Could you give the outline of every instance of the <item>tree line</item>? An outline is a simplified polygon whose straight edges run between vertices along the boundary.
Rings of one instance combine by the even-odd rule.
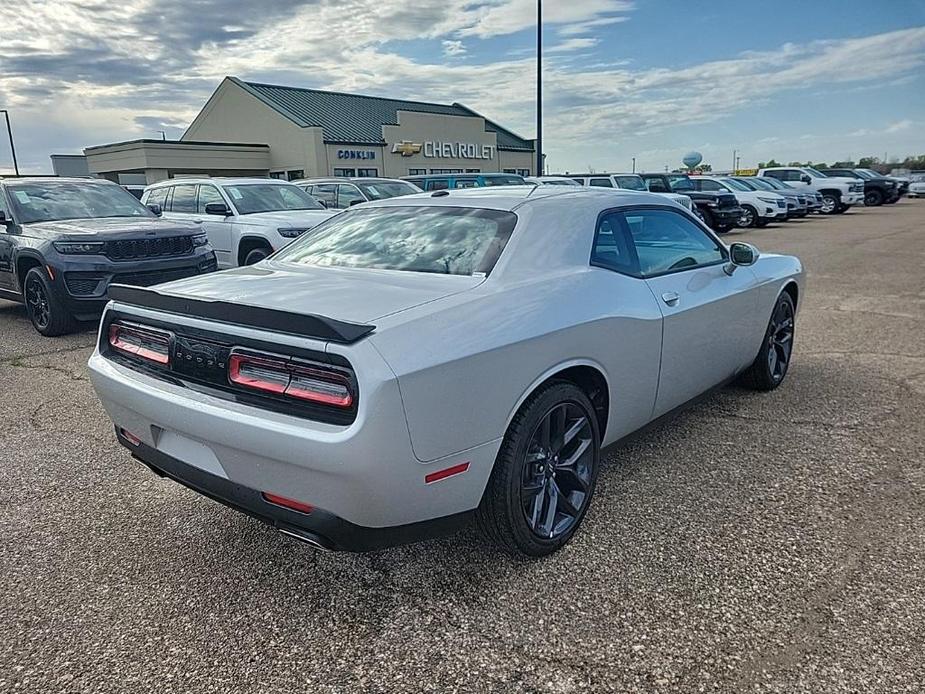
[[[857,162],[851,161],[837,161],[833,163],[807,161],[807,162],[792,161],[785,164],[772,159],[766,162],[758,162],[758,168],[768,168],[784,166],[799,167],[811,167],[819,169],[834,168],[862,168],[871,169],[885,174],[895,169],[925,170],[925,155],[917,155],[915,156],[908,156],[904,159],[892,158],[888,161],[883,161],[879,158],[874,156],[860,158]]]

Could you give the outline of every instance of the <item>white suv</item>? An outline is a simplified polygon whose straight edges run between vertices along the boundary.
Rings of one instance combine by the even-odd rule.
[[[788,215],[787,200],[779,194],[768,191],[754,191],[740,182],[728,177],[720,176],[691,176],[690,179],[696,190],[708,192],[726,192],[734,194],[743,211],[739,224],[740,227],[764,227],[770,222],[776,220],[785,220]]]
[[[613,188],[627,190],[634,190],[642,192],[651,192],[670,199],[698,215],[690,197],[678,193],[654,191],[649,190],[644,180],[636,173],[617,173],[615,174],[601,174],[569,175],[572,179],[582,185],[593,187]]]
[[[761,169],[756,173],[760,177],[776,178],[799,190],[806,189],[820,193],[823,197],[821,212],[825,214],[837,214],[845,211],[855,204],[864,203],[864,181],[852,178],[828,177],[811,167],[774,167]]]
[[[159,210],[164,218],[188,220],[200,223],[214,249],[220,269],[256,263],[339,211],[327,209],[298,186],[282,181],[258,178],[209,178],[205,179],[173,179],[148,186],[142,197],[142,202]]]

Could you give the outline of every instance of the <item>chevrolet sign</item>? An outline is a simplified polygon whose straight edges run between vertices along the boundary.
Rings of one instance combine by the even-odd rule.
[[[423,157],[434,158],[463,159],[494,159],[495,146],[460,142],[437,142],[432,141],[423,143]]]

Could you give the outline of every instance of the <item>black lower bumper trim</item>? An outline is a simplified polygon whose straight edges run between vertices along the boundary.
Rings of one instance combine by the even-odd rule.
[[[117,437],[133,456],[157,474],[170,479],[216,501],[270,524],[283,533],[325,549],[355,552],[366,552],[452,534],[469,524],[474,511],[470,511],[410,524],[380,528],[359,526],[326,511],[317,508],[309,514],[301,513],[267,502],[260,492],[204,471],[165,454],[143,443],[135,445],[125,439],[117,429]]]

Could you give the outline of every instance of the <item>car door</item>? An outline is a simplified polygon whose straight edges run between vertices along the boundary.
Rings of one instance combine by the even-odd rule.
[[[0,223],[0,288],[7,289],[14,289],[13,274],[13,266],[12,261],[13,243],[10,237],[10,233],[12,229],[12,220],[10,207],[6,201],[4,188],[0,187],[0,212],[6,221],[6,223]]]
[[[753,360],[754,337],[758,324],[758,284],[752,269],[740,267],[727,275],[728,251],[715,237],[682,212],[659,208],[641,208],[623,212],[623,216],[638,259],[640,272],[657,300],[663,315],[662,345],[659,383],[654,416],[663,414],[730,378]]]
[[[339,184],[337,187],[337,209],[346,209],[352,206],[366,201],[365,197],[359,189],[355,185],[349,184]]]
[[[224,215],[207,214],[205,210],[207,205],[217,203],[225,205],[230,212],[234,209],[216,185],[210,184],[200,184],[197,201],[197,215],[196,219],[201,220],[202,229],[207,235],[215,253],[218,264],[222,269],[235,266],[233,236],[234,214]]]

